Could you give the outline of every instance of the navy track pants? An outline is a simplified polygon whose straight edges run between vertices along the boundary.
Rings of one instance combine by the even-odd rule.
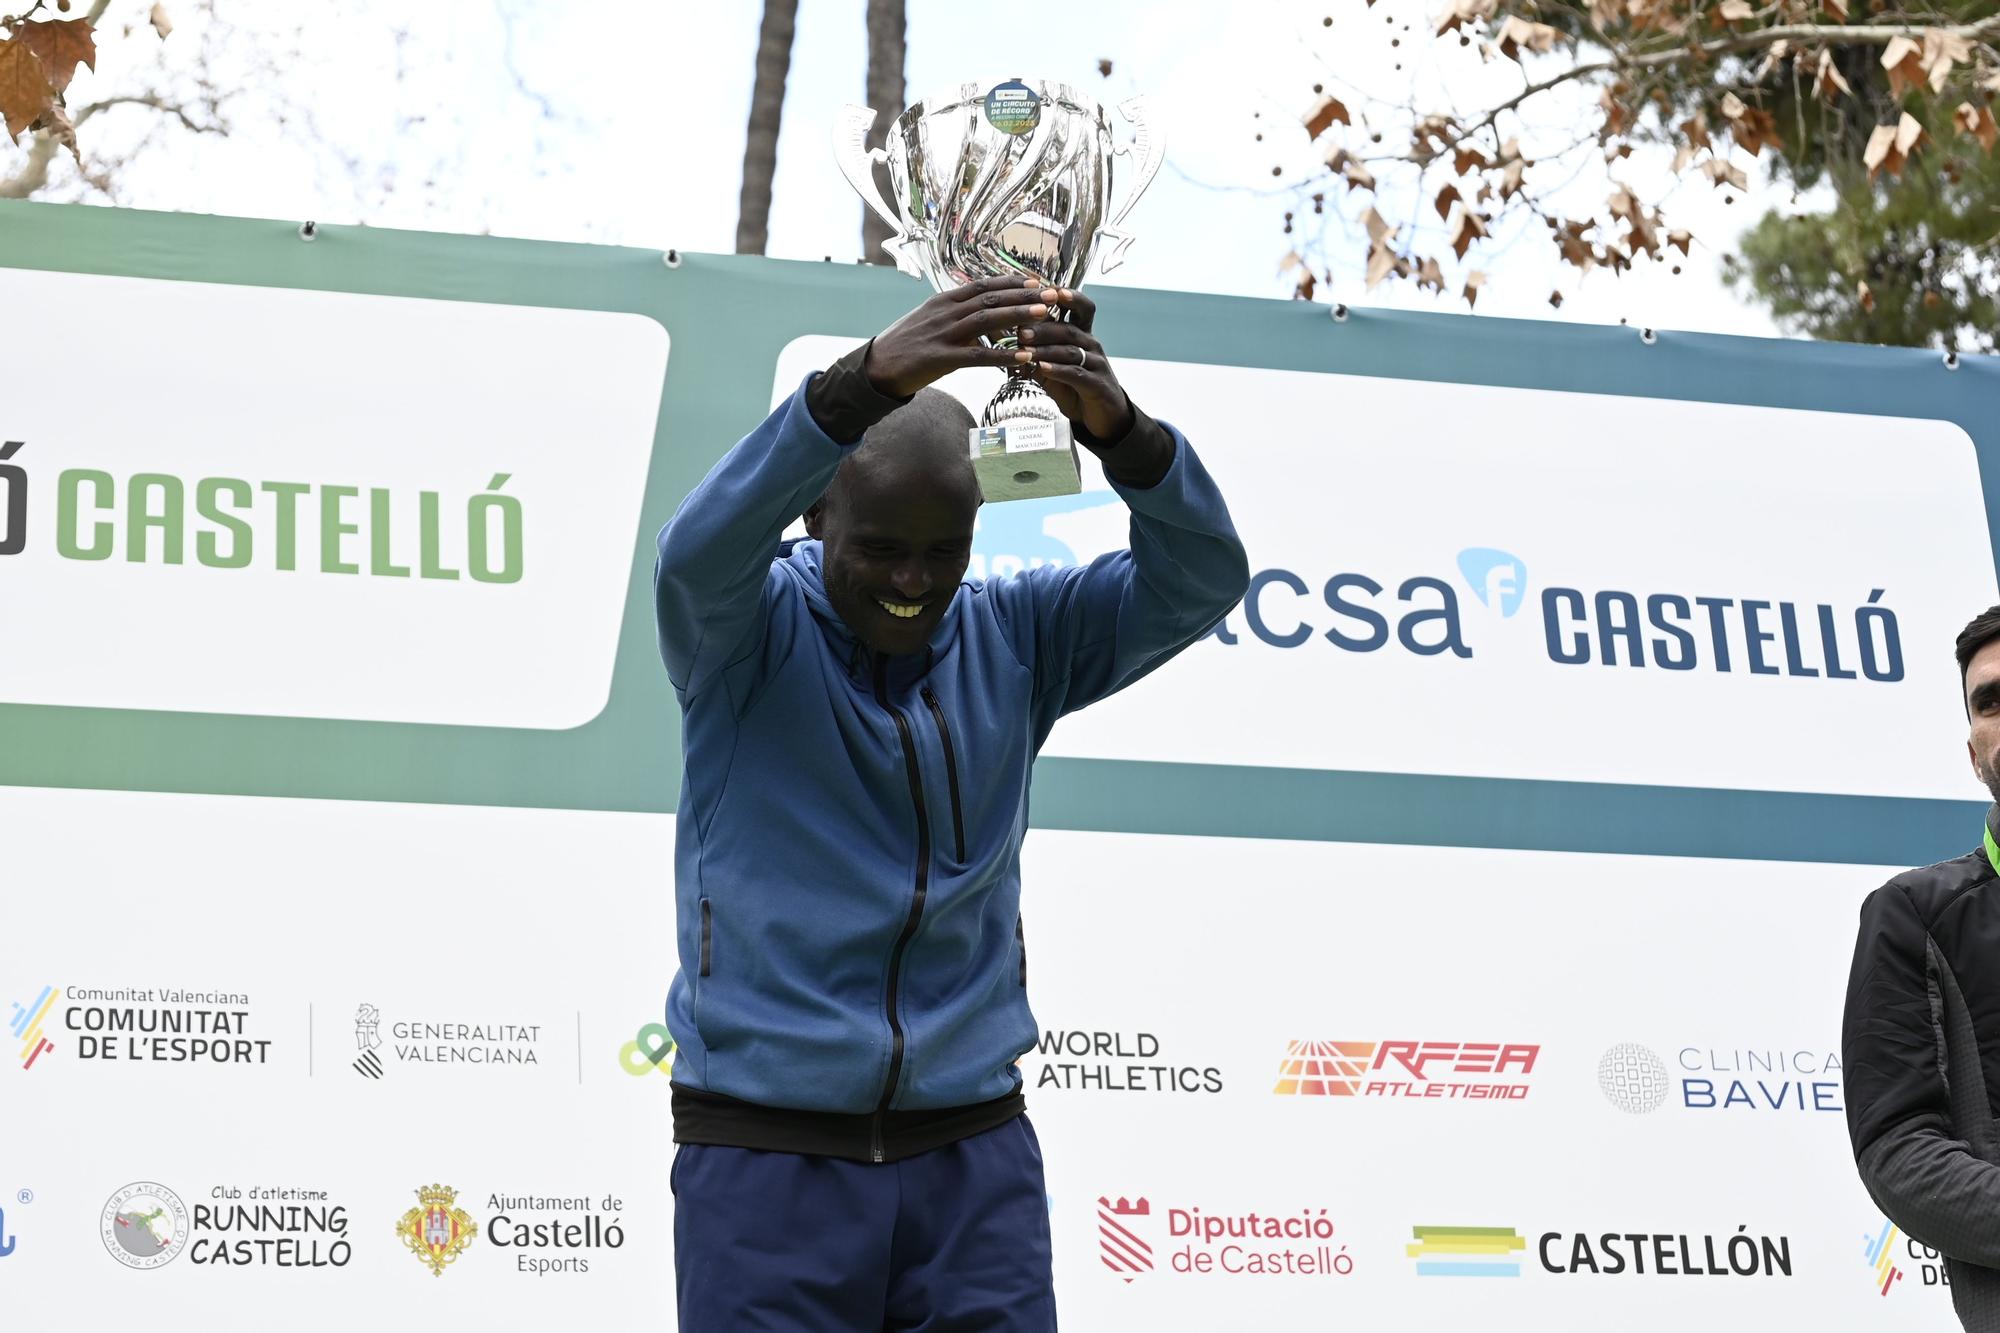
[[[884,1330],[920,1330],[924,1333],[1046,1333],[1056,1326],[1047,1200],[1039,1142],[1024,1115],[991,1130],[898,1162],[876,1165],[818,1156],[693,1144],[679,1146],[672,1169],[680,1333],[880,1333]]]

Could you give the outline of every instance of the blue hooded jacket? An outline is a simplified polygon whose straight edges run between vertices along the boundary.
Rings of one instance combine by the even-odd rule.
[[[1037,1033],[1026,997],[1019,869],[1033,759],[1058,718],[1129,684],[1205,633],[1244,593],[1248,562],[1218,490],[1180,435],[1166,477],[1146,490],[1115,486],[1131,510],[1130,547],[1087,564],[961,585],[923,654],[883,658],[860,645],[826,599],[817,541],[780,543],[784,529],[823,493],[846,451],[813,420],[803,386],[717,464],[659,534],[655,584],[659,647],[683,711],[684,762],[676,848],[678,970],[667,1003],[675,1084],[770,1107],[851,1114],[958,1107],[1004,1097],[1019,1088],[1017,1062]]]

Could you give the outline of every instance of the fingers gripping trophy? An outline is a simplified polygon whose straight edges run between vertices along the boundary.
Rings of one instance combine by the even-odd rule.
[[[835,131],[836,158],[850,184],[896,233],[884,246],[902,270],[944,291],[981,279],[1012,275],[1058,289],[1076,289],[1099,255],[1104,274],[1116,268],[1133,238],[1120,228],[1161,165],[1163,146],[1146,119],[1145,98],[1131,98],[1117,108],[1135,131],[1130,145],[1114,146],[1110,120],[1101,105],[1064,84],[1013,79],[995,84],[964,83],[951,93],[913,103],[889,126],[884,149],[865,149],[876,112],[861,106],[844,107]],[[1082,485],[1069,422],[1026,367],[1020,367],[987,405],[967,444],[986,500],[1002,500],[1076,494]],[[871,171],[885,162],[894,188],[894,205],[881,197]],[[1110,211],[1114,158],[1125,193],[1114,214]],[[1015,335],[1002,335],[993,344],[1012,349]]]

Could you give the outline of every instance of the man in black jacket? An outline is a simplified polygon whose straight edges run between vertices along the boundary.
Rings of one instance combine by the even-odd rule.
[[[1961,857],[1903,873],[1869,896],[1863,906],[1842,1028],[1849,1128],[1862,1181],[1891,1222],[1945,1256],[1955,1307],[1964,1328],[1975,1333],[2000,1333],[2000,1132],[1993,1113],[1994,1089],[2000,1086],[2000,838],[2000,605],[1977,616],[1958,636],[1956,649],[1970,729],[1967,747],[1974,772],[1993,795],[1981,848]]]

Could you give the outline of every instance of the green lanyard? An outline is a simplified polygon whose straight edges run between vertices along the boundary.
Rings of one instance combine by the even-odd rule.
[[[1996,874],[2000,876],[2000,844],[1997,844],[1990,825],[1984,830],[1984,846],[1986,855],[1990,865],[1994,868]]]

